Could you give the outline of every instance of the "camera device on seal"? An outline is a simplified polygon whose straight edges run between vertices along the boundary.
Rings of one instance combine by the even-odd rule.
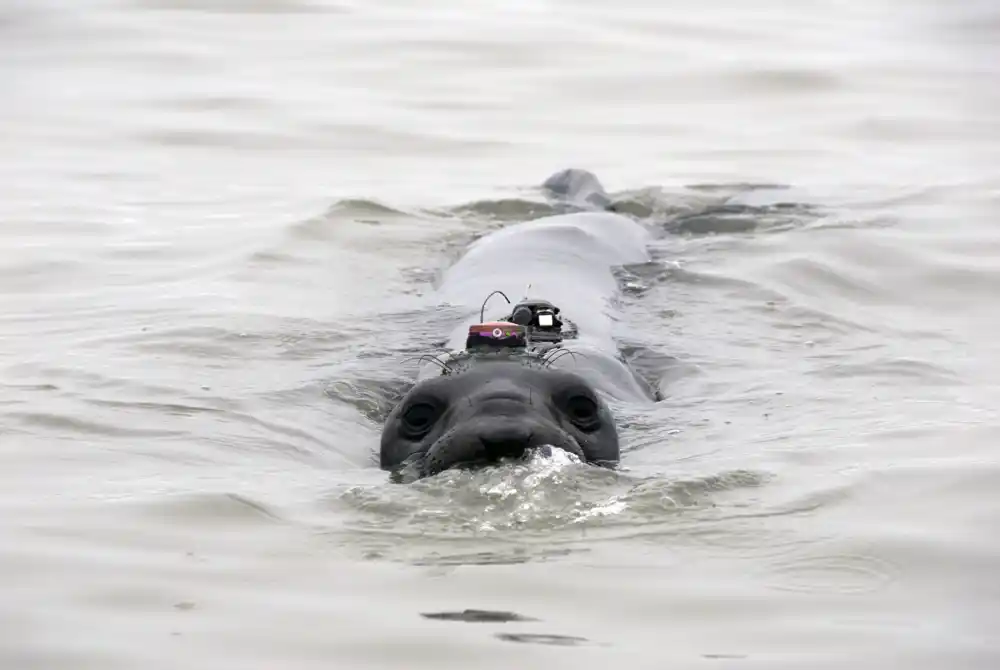
[[[546,300],[537,299],[533,300],[523,300],[514,307],[508,319],[509,321],[526,327],[529,331],[531,339],[536,341],[557,342],[563,340],[562,331],[563,322],[559,315],[560,309]]]
[[[473,352],[507,349],[524,349],[527,345],[527,329],[523,326],[503,319],[502,321],[488,322],[470,325],[466,342],[466,351]]]
[[[481,322],[470,326],[466,342],[466,350],[473,351],[532,348],[533,343],[547,349],[562,341],[565,336],[563,332],[564,320],[559,316],[560,309],[548,301],[540,299],[525,299],[515,305],[508,316],[500,320],[489,322],[483,321],[485,306],[491,296],[498,293],[511,303],[502,291],[495,291],[484,301],[480,315]]]

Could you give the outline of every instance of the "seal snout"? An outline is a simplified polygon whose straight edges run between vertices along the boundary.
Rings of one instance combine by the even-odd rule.
[[[582,453],[578,445],[550,422],[531,412],[529,408],[523,407],[521,412],[489,415],[476,414],[456,426],[433,444],[428,451],[425,466],[426,474],[432,474],[459,465],[494,464],[510,459],[521,459],[532,449],[546,445],[557,446],[582,457]]]
[[[492,461],[496,461],[506,458],[520,458],[532,444],[534,432],[530,426],[506,422],[497,424],[489,424],[486,428],[479,431],[479,439],[485,452],[485,459]]]

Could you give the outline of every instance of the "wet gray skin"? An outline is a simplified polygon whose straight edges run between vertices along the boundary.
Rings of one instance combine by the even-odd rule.
[[[613,202],[596,176],[590,171],[572,168],[557,172],[544,181],[542,187],[553,198],[584,209],[593,210],[607,210],[613,207]]]
[[[381,466],[390,470],[412,463],[423,477],[460,465],[492,462],[522,455],[529,449],[546,445],[563,449],[592,464],[614,464],[619,460],[619,440],[613,415],[597,390],[616,400],[650,402],[650,394],[618,354],[609,307],[619,292],[612,266],[648,260],[647,231],[635,221],[613,213],[589,211],[552,216],[504,227],[476,241],[446,272],[435,294],[438,301],[480,308],[484,296],[497,289],[516,297],[530,282],[533,296],[554,301],[579,328],[578,337],[563,345],[574,353],[570,358],[577,372],[559,370],[524,355],[467,357],[443,375],[431,365],[431,377],[418,381],[385,421],[381,443]],[[572,169],[553,174],[543,186],[551,195],[595,210],[608,199],[595,175],[584,170]],[[470,321],[458,324],[449,340],[449,350],[462,350]]]
[[[457,466],[497,462],[502,459],[521,457],[527,450],[546,445],[563,449],[590,463],[610,466],[619,460],[619,440],[614,420],[607,405],[584,378],[574,373],[544,368],[535,363],[512,358],[478,361],[461,371],[422,381],[412,388],[391,413],[384,426],[381,443],[381,467],[393,470],[407,464],[415,465],[423,477]]]

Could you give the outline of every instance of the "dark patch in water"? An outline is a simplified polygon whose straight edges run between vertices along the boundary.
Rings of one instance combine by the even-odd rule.
[[[321,215],[311,217],[295,223],[289,227],[289,233],[294,238],[300,240],[328,242],[333,231],[351,220],[367,225],[380,225],[394,218],[407,215],[406,213],[375,201],[359,199],[346,199],[335,202]]]
[[[747,288],[756,288],[755,284],[745,280],[702,272],[693,271],[672,263],[659,261],[652,261],[644,263],[630,264],[614,270],[618,281],[630,286],[632,295],[643,295],[655,286],[667,283],[696,284],[705,286],[740,289]]]
[[[506,222],[531,220],[570,211],[576,211],[576,209],[561,205],[515,198],[508,199],[486,200],[473,202],[443,210],[436,213],[466,218]]]
[[[358,216],[402,216],[406,213],[396,209],[383,203],[377,201],[362,199],[343,199],[332,204],[326,211],[326,216],[331,216],[336,215],[341,216],[345,215]]]
[[[758,221],[752,218],[745,218],[746,214],[725,213],[709,213],[680,217],[667,224],[667,228],[672,232],[693,234],[726,234],[750,232],[756,229],[758,225]]]
[[[517,565],[541,561],[556,557],[561,558],[574,553],[572,548],[529,551],[520,548],[507,552],[484,551],[465,554],[435,555],[428,557],[410,561],[412,565],[420,567],[438,566],[499,565]]]
[[[738,182],[736,183],[710,184],[704,183],[699,183],[688,185],[687,188],[691,190],[713,193],[725,193],[730,194],[748,191],[759,190],[786,190],[791,188],[786,184],[769,183]]]
[[[820,216],[814,206],[800,203],[779,202],[761,206],[729,203],[708,206],[701,211],[680,215],[666,222],[665,227],[668,232],[679,234],[702,235],[747,233],[760,229],[785,229],[802,225]]]
[[[501,640],[511,642],[533,644],[540,644],[554,646],[579,646],[592,643],[587,639],[582,637],[550,634],[510,633],[498,633],[494,636]]]
[[[637,200],[622,199],[613,202],[607,207],[608,211],[620,214],[642,220],[652,217],[655,213],[654,208],[647,203]]]
[[[520,622],[536,622],[538,619],[521,615],[511,612],[473,609],[467,609],[460,612],[449,612],[421,613],[420,616],[428,619],[448,621],[456,621],[472,623],[497,623]]]

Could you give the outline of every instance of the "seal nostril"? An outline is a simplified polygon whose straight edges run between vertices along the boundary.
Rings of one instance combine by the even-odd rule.
[[[480,439],[486,451],[486,457],[492,461],[499,460],[505,458],[519,458],[523,456],[528,446],[527,442]]]
[[[509,428],[504,430],[494,432],[488,435],[480,435],[480,441],[485,449],[487,460],[499,460],[505,458],[520,458],[532,443],[533,431],[526,429]]]

